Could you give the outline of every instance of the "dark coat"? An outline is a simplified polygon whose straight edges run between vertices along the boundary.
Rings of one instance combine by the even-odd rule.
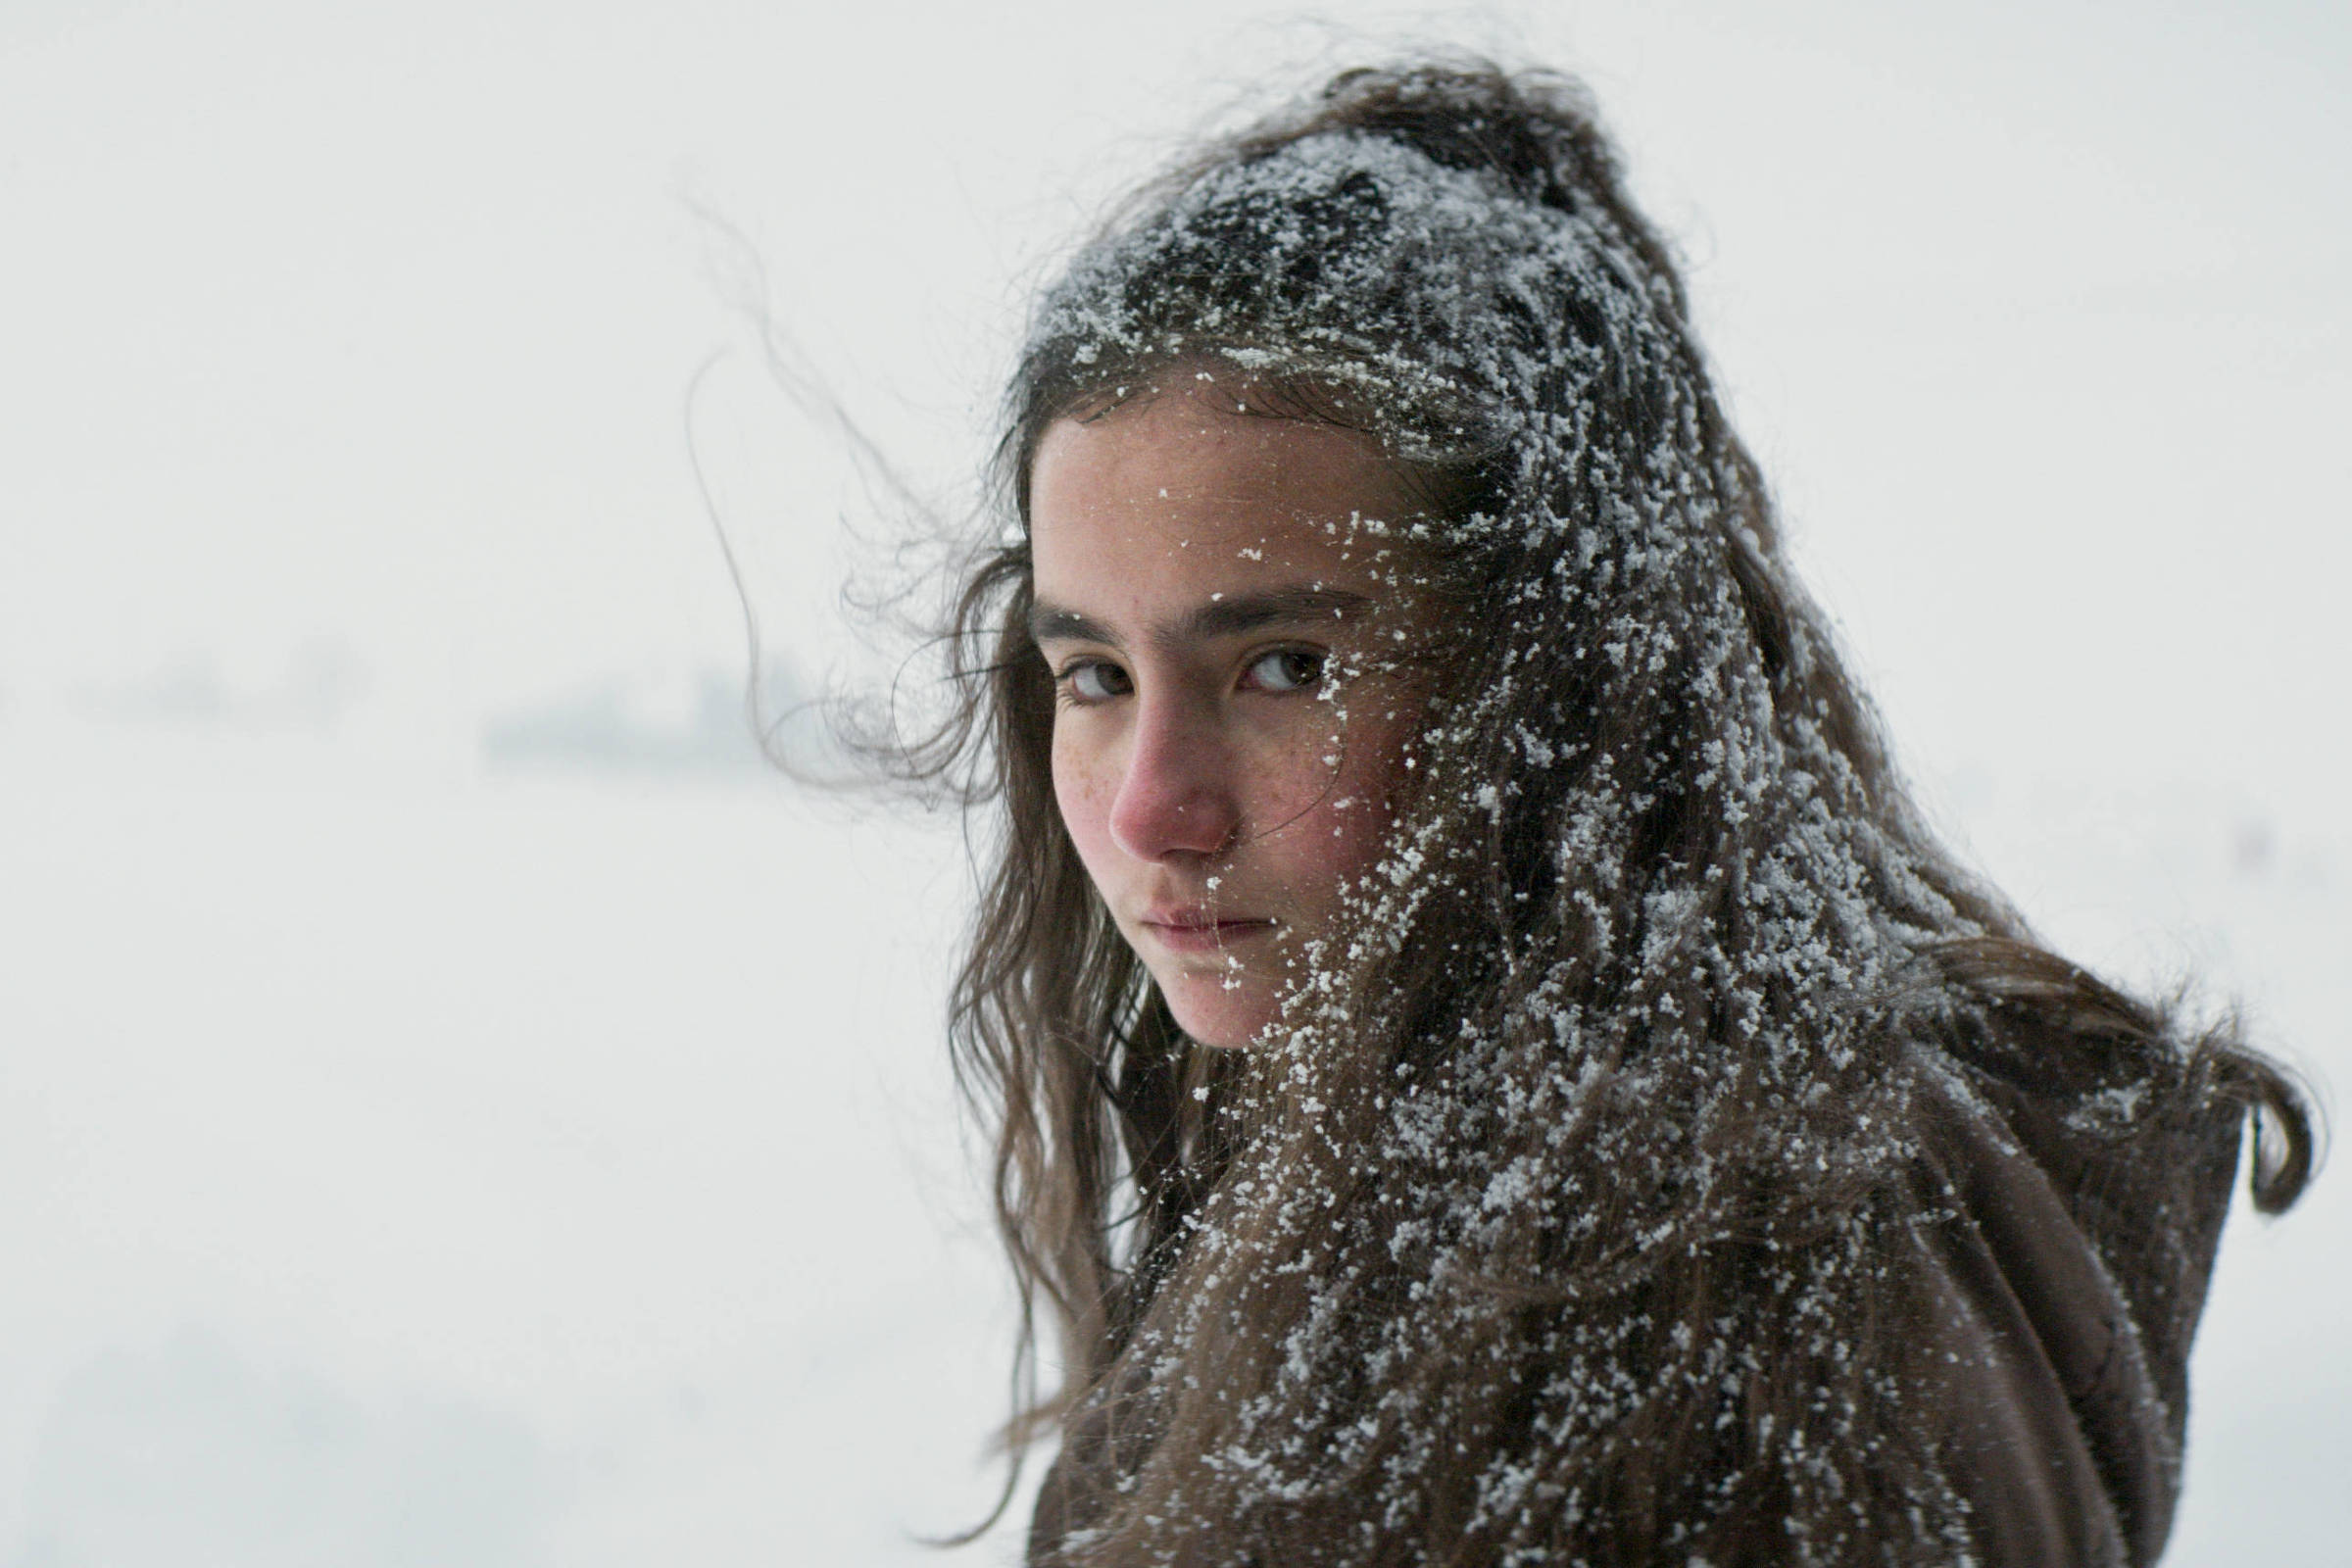
[[[2243,1108],[2189,1082],[2117,1082],[2101,1043],[2020,1018],[1922,1059],[1923,1091],[1915,1100],[1920,1205],[1942,1215],[1931,1226],[1924,1293],[1938,1323],[1943,1383],[1932,1399],[1947,1472],[1969,1506],[1984,1568],[2144,1568],[2161,1554],[2178,1497],[2186,1411],[2186,1363],[2234,1177]],[[1044,1481],[1031,1530],[1032,1561],[1085,1509],[1082,1498],[1106,1481],[1103,1445],[1077,1431]]]
[[[1950,1302],[1952,1455],[1990,1564],[2152,1564],[2167,1541],[2179,1491],[2187,1402],[2187,1361],[2235,1175],[2242,1112],[2239,1104],[2189,1094],[2167,1105],[2164,1087],[2082,1092],[2067,1068],[2085,1048],[2054,1032],[2017,1035],[1958,1070],[1959,1093],[1927,1101],[1921,1120],[1926,1163],[1951,1190],[1957,1216],[1936,1229],[1937,1291]]]

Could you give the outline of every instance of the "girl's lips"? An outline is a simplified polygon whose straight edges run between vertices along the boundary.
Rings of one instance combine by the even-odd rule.
[[[1160,943],[1174,951],[1186,953],[1207,953],[1228,949],[1238,944],[1273,932],[1277,923],[1270,919],[1210,918],[1187,915],[1146,917],[1141,923]]]

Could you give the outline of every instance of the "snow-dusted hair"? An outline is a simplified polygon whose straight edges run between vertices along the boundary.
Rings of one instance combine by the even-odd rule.
[[[963,705],[903,766],[961,782],[988,824],[983,901],[953,1006],[959,1073],[995,1131],[998,1210],[1025,1302],[1060,1332],[1064,1385],[1015,1418],[1016,1446],[1058,1426],[1064,1447],[1039,1510],[1031,1560],[1058,1564],[1655,1562],[1906,1560],[1964,1552],[1971,1524],[1914,1405],[1933,1385],[1914,1257],[1941,1199],[1921,1178],[1912,1108],[1924,1074],[2030,1040],[2066,1040],[2080,1096],[2136,1086],[2117,1139],[2210,1128],[2216,1106],[2264,1105],[2283,1128],[2254,1176],[2265,1207],[2291,1202],[2309,1167],[2308,1125],[2291,1085],[2223,1032],[2184,1042],[2161,1016],[2051,956],[1922,826],[1818,612],[1784,567],[1767,493],[1712,391],[1669,249],[1637,212],[1581,90],[1556,75],[1420,65],[1342,75],[1317,98],[1207,152],[1144,192],[1044,297],[1010,393],[1003,462],[1012,528],[976,560],[950,631]],[[1097,897],[1054,806],[1051,675],[1029,639],[1028,470],[1044,431],[1204,367],[1233,371],[1254,413],[1369,430],[1432,507],[1392,543],[1453,612],[1390,850],[1300,975],[1270,1044],[1218,1054],[1187,1041]]]

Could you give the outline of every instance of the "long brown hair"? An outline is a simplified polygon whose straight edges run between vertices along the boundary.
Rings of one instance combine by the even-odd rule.
[[[1418,64],[1340,76],[1317,98],[1211,148],[1140,195],[1045,296],[1010,389],[1000,464],[1006,529],[972,555],[943,639],[956,706],[934,733],[884,751],[903,775],[955,786],[969,806],[982,887],[950,1015],[958,1081],[994,1136],[995,1205],[1023,1303],[1014,1449],[1062,1429],[1064,1484],[1031,1550],[1051,1563],[1507,1562],[1554,1549],[1593,1562],[1646,1562],[1669,1543],[1717,1562],[1960,1550],[1969,1522],[1904,1403],[1922,1384],[1919,1300],[1900,1262],[1939,1210],[1919,1180],[1911,1109],[1925,1075],[2054,1040],[2037,1066],[2072,1103],[2111,1105],[2117,1141],[2257,1109],[2255,1202],[2282,1210],[2310,1175],[2313,1132],[2296,1086],[2223,1026],[2192,1035],[2049,953],[1922,824],[1822,618],[1781,563],[1768,492],[1714,396],[1670,250],[1636,210],[1582,90],[1558,75]],[[1053,687],[1029,635],[1028,466],[1047,427],[1198,364],[1245,372],[1262,412],[1369,429],[1438,504],[1405,548],[1467,629],[1447,644],[1392,851],[1293,993],[1279,1040],[1240,1054],[1189,1042],[1102,907],[1058,818],[1050,774]],[[1038,1386],[1036,1340],[1050,1326],[1060,1348],[1058,1387]]]

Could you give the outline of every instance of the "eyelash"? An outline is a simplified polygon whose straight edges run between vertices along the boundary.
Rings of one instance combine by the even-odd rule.
[[[1298,676],[1289,686],[1272,689],[1275,695],[1286,695],[1291,692],[1304,690],[1319,684],[1328,666],[1329,654],[1324,650],[1312,647],[1288,646],[1265,650],[1246,665],[1246,671],[1253,671],[1271,660],[1290,658],[1298,660],[1311,666],[1306,673]]]
[[[1070,660],[1054,673],[1058,702],[1065,706],[1095,706],[1132,693],[1132,677],[1114,662],[1087,657]],[[1243,667],[1246,676],[1270,660],[1286,657],[1303,662],[1312,667],[1286,686],[1269,687],[1259,684],[1245,689],[1260,690],[1271,696],[1285,696],[1319,685],[1331,658],[1327,650],[1310,646],[1288,645],[1265,650],[1252,657]],[[1077,683],[1090,670],[1116,671],[1117,678],[1127,682],[1127,689],[1097,696],[1080,693]]]
[[[1071,660],[1055,672],[1055,685],[1058,699],[1064,706],[1090,706],[1128,694],[1124,692],[1111,693],[1104,696],[1090,696],[1079,693],[1076,682],[1084,672],[1098,669],[1115,671],[1121,679],[1126,679],[1126,672],[1111,662],[1091,658]]]

